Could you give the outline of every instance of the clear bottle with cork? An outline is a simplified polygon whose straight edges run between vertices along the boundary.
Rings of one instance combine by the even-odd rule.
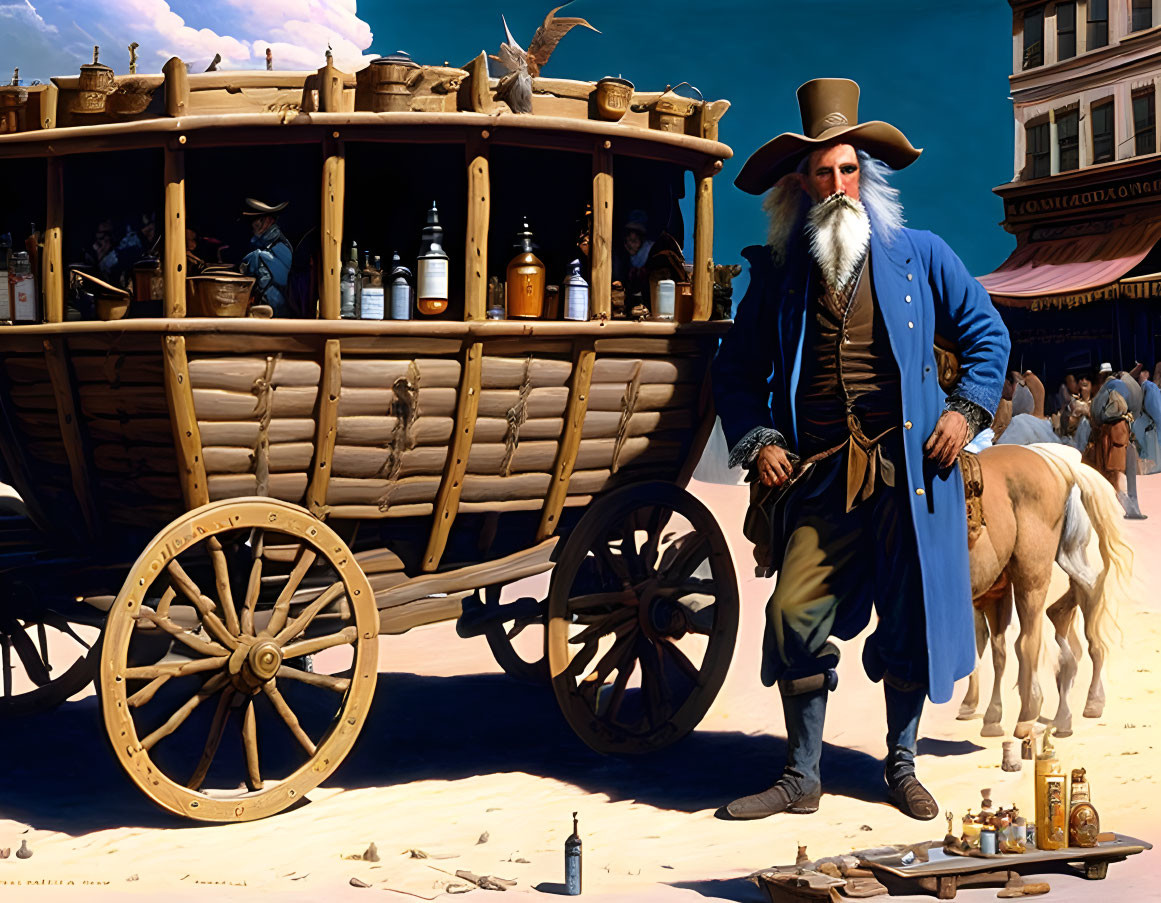
[[[449,267],[448,256],[442,246],[443,230],[440,224],[437,203],[433,201],[422,233],[421,244],[417,265],[417,300],[416,307],[419,313],[427,315],[436,315],[446,310],[448,305]]]
[[[544,264],[536,255],[532,232],[525,217],[522,229],[517,235],[514,246],[515,254],[508,265],[506,290],[507,314],[509,318],[539,318],[543,313],[546,278]]]
[[[384,289],[379,257],[372,258],[369,252],[365,252],[365,265],[361,274],[360,285],[360,319],[367,320],[382,320],[384,316]]]
[[[564,315],[565,319],[576,321],[587,321],[590,316],[590,287],[581,272],[582,264],[579,258],[570,262],[569,273],[564,284],[565,301],[564,306]]]
[[[1043,850],[1063,850],[1068,844],[1068,805],[1066,777],[1051,742],[1051,733],[1053,729],[1050,725],[1045,729],[1041,753],[1037,756],[1035,771],[1036,835],[1037,848]]]
[[[1086,847],[1096,847],[1100,830],[1098,813],[1091,801],[1089,786],[1084,768],[1072,770],[1071,777],[1070,800],[1068,827],[1069,846]]]

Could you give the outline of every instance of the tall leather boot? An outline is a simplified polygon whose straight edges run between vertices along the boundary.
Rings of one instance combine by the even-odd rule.
[[[725,811],[735,819],[756,819],[779,813],[808,814],[817,811],[821,792],[820,761],[827,696],[834,681],[832,672],[800,680],[780,682],[787,735],[787,762],[782,775],[774,785],[762,792],[741,798],[728,804]],[[813,688],[803,690],[803,684]]]
[[[931,820],[939,814],[939,808],[934,799],[918,780],[915,774],[915,759],[917,751],[918,726],[926,696],[926,688],[922,685],[901,681],[885,674],[884,681],[887,722],[887,756],[884,775],[889,790],[888,796],[892,803],[904,813],[919,820]]]

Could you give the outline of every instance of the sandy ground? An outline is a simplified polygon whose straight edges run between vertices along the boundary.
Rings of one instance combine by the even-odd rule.
[[[785,743],[777,695],[759,684],[757,664],[762,612],[771,584],[753,578],[749,548],[739,533],[746,489],[693,484],[729,534],[743,592],[743,617],[737,650],[723,691],[696,733],[662,754],[631,761],[604,758],[588,751],[568,730],[549,690],[519,684],[499,673],[483,639],[459,640],[448,623],[381,640],[380,675],[375,704],[356,748],[331,781],[299,808],[260,822],[225,826],[192,825],[159,812],[125,777],[107,749],[92,692],[51,713],[3,724],[0,754],[0,849],[28,841],[33,858],[0,860],[0,899],[355,900],[433,898],[458,868],[516,879],[515,895],[558,894],[563,880],[562,848],[573,810],[580,811],[586,897],[601,900],[763,900],[765,895],[744,877],[755,869],[793,861],[799,842],[816,857],[884,843],[921,841],[942,836],[946,823],[910,821],[884,802],[881,769],[884,727],[882,693],[860,673],[857,639],[842,664],[840,690],[831,697],[823,764],[826,793],[819,813],[738,824],[715,818],[715,810],[731,798],[766,787],[781,769]],[[1103,828],[1146,839],[1161,837],[1161,700],[1157,694],[1161,655],[1161,476],[1142,479],[1142,507],[1152,519],[1124,524],[1138,557],[1134,597],[1118,612],[1122,636],[1107,671],[1108,706],[1099,721],[1079,718],[1089,672],[1087,657],[1073,693],[1077,733],[1059,744],[1064,767],[1087,767]],[[1033,810],[1031,769],[1012,775],[999,770],[1001,738],[980,738],[980,723],[955,720],[962,683],[952,704],[928,707],[921,730],[920,775],[945,808],[960,813],[979,804],[981,787],[991,787],[996,801]],[[1154,851],[1111,866],[1104,884],[1053,874],[1051,900],[1157,900]],[[1005,727],[1016,722],[1014,655],[1006,684]],[[1056,709],[1050,660],[1043,666],[1046,714]],[[352,859],[374,841],[382,858],[377,865]],[[995,899],[992,889],[962,889],[960,900]],[[426,859],[409,858],[411,848],[432,854]],[[372,889],[350,887],[352,876]]]

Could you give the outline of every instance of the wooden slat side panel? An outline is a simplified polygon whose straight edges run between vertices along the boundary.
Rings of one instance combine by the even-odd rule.
[[[542,514],[536,537],[538,541],[546,539],[555,532],[568,490],[580,443],[588,402],[588,396],[596,355],[591,340],[579,340],[577,343],[569,389],[564,431],[546,493]]]
[[[391,435],[398,419],[391,416],[357,415],[338,418],[337,442],[341,445],[358,446],[382,446]],[[415,419],[412,429],[412,436],[415,446],[437,445],[444,446],[449,442],[454,428],[454,417],[419,416]]]
[[[84,434],[78,408],[76,389],[69,366],[66,347],[62,338],[44,340],[45,358],[52,388],[56,396],[57,412],[60,428],[60,438],[65,451],[73,490],[90,537],[96,536],[100,529],[102,520],[94,495],[92,461],[87,438]]]

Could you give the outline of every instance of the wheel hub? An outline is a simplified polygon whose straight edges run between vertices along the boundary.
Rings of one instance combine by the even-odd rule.
[[[259,691],[262,685],[273,678],[281,667],[283,659],[281,647],[269,637],[255,637],[244,635],[238,638],[238,645],[231,657],[228,667],[234,687],[240,692],[251,695]]]
[[[272,640],[267,639],[259,642],[252,646],[247,657],[247,668],[259,681],[264,682],[274,677],[282,663],[282,654],[280,646]]]

